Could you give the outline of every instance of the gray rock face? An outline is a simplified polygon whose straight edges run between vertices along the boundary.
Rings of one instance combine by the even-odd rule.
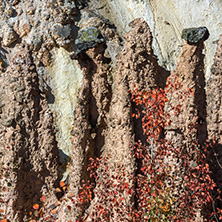
[[[29,44],[35,52],[33,55],[35,61],[38,66],[42,59],[46,58],[43,64],[48,65],[49,64],[47,56],[49,50],[56,46],[62,47],[66,47],[73,40],[72,31],[72,26],[75,22],[78,11],[79,12],[78,8],[80,7],[78,2],[69,0],[60,0],[56,1],[52,0],[45,1],[39,0],[32,0],[28,1],[23,0],[19,1],[0,1],[0,24],[0,38],[2,46],[7,47],[11,47],[7,52],[13,51],[11,44],[14,43],[25,42]]]
[[[53,26],[52,35],[56,42],[59,46],[63,47],[70,43],[71,26],[69,25],[65,25],[65,26],[61,24],[56,24]]]
[[[188,28],[183,30],[182,33],[182,39],[186,40],[189,44],[197,44],[199,41],[203,40],[203,41],[207,40],[209,36],[209,32],[207,28],[205,27],[201,27],[197,28]]]

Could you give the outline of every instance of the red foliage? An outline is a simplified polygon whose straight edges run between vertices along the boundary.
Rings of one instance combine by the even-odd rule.
[[[147,145],[143,144],[139,141],[135,143],[131,151],[132,157],[138,162],[140,167],[135,171],[135,175],[129,175],[123,165],[118,165],[114,168],[110,168],[110,160],[109,156],[102,155],[98,158],[94,159],[91,158],[91,163],[88,168],[91,177],[94,179],[95,183],[88,181],[82,181],[83,186],[80,190],[78,197],[72,197],[73,206],[68,206],[66,210],[71,211],[73,207],[78,208],[80,213],[78,221],[86,221],[87,217],[90,217],[92,221],[112,221],[115,213],[121,221],[176,221],[180,222],[189,220],[193,221],[199,212],[207,206],[215,202],[212,192],[217,186],[211,178],[209,166],[206,160],[208,151],[211,147],[210,143],[206,143],[204,147],[200,147],[192,133],[196,126],[196,118],[194,118],[182,140],[178,145],[160,136],[163,129],[171,124],[169,109],[174,111],[175,117],[180,113],[181,105],[175,107],[171,106],[170,102],[166,95],[172,95],[168,87],[171,86],[171,90],[177,90],[181,87],[177,80],[173,82],[175,83],[167,85],[166,89],[150,89],[149,91],[143,92],[137,89],[131,91],[132,101],[138,107],[132,117],[141,118],[143,131],[147,138]],[[217,220],[218,221],[222,219],[222,209],[214,209],[209,221]],[[192,90],[188,89],[182,95],[192,95]],[[87,212],[87,208],[92,201],[93,203],[92,208]],[[128,202],[133,200],[137,204],[131,205]],[[62,183],[60,185],[63,189],[66,185]]]
[[[136,196],[138,199],[138,205],[137,212],[140,216],[140,220],[145,221],[184,221],[188,219],[192,220],[197,216],[197,212],[202,210],[204,206],[214,201],[211,194],[216,185],[210,176],[209,166],[206,162],[206,155],[207,151],[211,146],[207,143],[204,148],[199,146],[198,142],[193,140],[194,138],[191,132],[196,126],[196,118],[193,119],[193,123],[190,124],[187,134],[183,135],[184,139],[178,146],[165,139],[160,139],[160,134],[163,129],[171,124],[169,112],[167,114],[167,109],[174,110],[175,117],[180,113],[181,105],[177,105],[177,107],[172,107],[166,95],[170,93],[169,89],[152,89],[147,92],[141,92],[136,88],[132,93],[132,99],[140,109],[136,109],[137,113],[132,115],[137,118],[141,117],[142,121],[143,132],[147,135],[147,141],[149,145],[144,145],[139,142],[135,144],[132,152],[135,158],[141,161],[141,165],[140,172],[137,176],[137,183]],[[176,90],[180,88],[178,83],[174,82],[171,86],[171,90]],[[188,95],[192,94],[192,90],[188,89],[183,95]],[[166,106],[166,101],[169,104]]]
[[[95,179],[97,184],[100,183],[99,190],[96,186],[93,193],[100,198],[97,202],[96,207],[90,217],[96,221],[110,221],[114,207],[119,209],[119,218],[134,221],[184,221],[188,219],[192,220],[197,216],[197,212],[200,211],[207,205],[213,201],[211,194],[216,185],[210,176],[209,166],[206,162],[207,149],[211,147],[207,143],[204,148],[200,147],[197,141],[193,141],[192,129],[196,127],[196,117],[190,125],[187,135],[184,135],[187,141],[178,146],[165,139],[160,139],[160,132],[167,126],[171,124],[170,117],[166,110],[167,94],[170,91],[161,89],[152,89],[146,92],[140,92],[137,88],[132,92],[132,100],[139,107],[132,116],[137,118],[141,118],[143,131],[147,138],[148,145],[144,145],[139,142],[135,144],[132,150],[132,155],[142,163],[138,173],[134,177],[135,181],[133,181],[133,175],[127,175],[133,182],[127,181],[122,166],[119,166],[116,170],[118,173],[116,177],[112,177],[109,172],[110,170],[107,163],[108,157],[102,157],[99,159],[93,160],[89,168],[91,174]],[[125,192],[134,196],[137,200],[137,207],[127,208],[122,203],[126,198],[121,195]],[[175,116],[180,113],[181,105],[177,105],[177,107],[170,107],[171,111],[173,108]],[[193,92],[189,91],[183,95],[188,95]],[[219,216],[220,210],[213,215]],[[174,89],[178,89],[178,85]],[[118,186],[115,182],[118,181]]]

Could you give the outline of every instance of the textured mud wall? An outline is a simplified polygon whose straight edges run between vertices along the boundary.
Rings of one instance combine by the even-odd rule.
[[[32,59],[30,50],[25,45],[16,48],[17,52],[12,58],[10,66],[0,79],[0,134],[1,138],[0,143],[1,157],[1,167],[4,167],[5,172],[1,177],[1,199],[2,197],[1,207],[4,211],[5,216],[11,221],[22,221],[32,209],[32,205],[38,202],[42,195],[55,199],[52,188],[59,185],[58,158],[58,151],[52,119],[52,114],[48,107],[46,98],[40,94],[38,78]]]
[[[170,100],[169,104],[173,104],[174,107],[181,106],[181,113],[176,117],[170,110],[169,112],[173,117],[171,126],[169,126],[167,130],[167,134],[171,135],[177,134],[178,138],[174,141],[180,141],[178,137],[182,136],[183,140],[185,139],[182,135],[186,134],[190,129],[191,124],[195,124],[195,118],[197,118],[197,133],[193,132],[193,140],[197,139],[201,145],[207,138],[206,113],[206,98],[205,89],[204,66],[204,54],[203,56],[204,44],[202,39],[196,44],[190,44],[187,42],[184,44],[179,62],[176,69],[172,71],[170,76],[169,81],[174,81],[177,79],[180,85],[180,89],[176,90],[172,89],[168,96]],[[186,95],[187,91],[190,95]],[[190,88],[191,92],[188,91]]]
[[[144,0],[93,0],[89,1],[69,0],[22,0],[18,1],[0,0],[0,156],[3,167],[0,172],[7,173],[10,179],[1,178],[1,197],[3,201],[0,207],[11,221],[23,221],[32,207],[32,203],[40,203],[39,199],[44,193],[49,204],[55,202],[56,198],[53,192],[61,179],[70,183],[70,188],[74,195],[78,194],[82,179],[88,179],[87,165],[89,158],[107,154],[111,155],[109,165],[112,170],[119,164],[124,166],[127,171],[126,180],[129,180],[135,171],[136,163],[129,154],[129,145],[138,140],[145,141],[141,128],[141,120],[132,120],[131,115],[135,107],[131,102],[129,90],[134,83],[143,91],[155,86],[164,88],[168,77],[177,75],[182,84],[181,91],[189,86],[195,94],[184,101],[181,115],[173,120],[172,128],[166,130],[166,135],[177,140],[178,136],[185,131],[195,113],[198,118],[198,130],[194,136],[202,143],[207,137],[210,139],[216,136],[217,142],[215,149],[217,156],[213,155],[218,165],[214,170],[216,177],[221,179],[221,106],[221,36],[222,30],[220,18],[222,2],[218,1]],[[183,28],[206,26],[210,33],[209,39],[195,44],[189,44],[180,38]],[[96,206],[96,196],[91,204],[80,212],[67,212],[66,205],[71,203],[64,203],[57,214],[61,221],[75,220],[79,214],[85,215],[89,222],[93,218],[87,217]],[[134,206],[134,199],[128,195],[124,204]],[[172,93],[173,103],[178,105],[178,95]],[[96,29],[100,34],[93,36],[89,33]],[[79,37],[79,33],[88,33],[85,39]],[[113,207],[116,222],[119,215]],[[207,81],[207,102],[205,87]],[[214,58],[218,39],[217,53]],[[103,189],[98,185],[95,189]]]
[[[214,63],[211,70],[211,77],[208,82],[207,85],[208,92],[207,95],[207,111],[208,135],[209,139],[212,139],[216,141],[215,147],[214,148],[212,152],[212,161],[218,164],[213,168],[213,171],[215,175],[215,180],[219,185],[221,189],[222,187],[222,179],[221,175],[222,167],[222,64],[221,60],[222,44],[222,36],[220,36],[217,48],[217,51],[214,58]]]
[[[220,36],[217,48],[217,51],[214,58],[214,63],[211,70],[211,77],[207,84],[208,92],[208,120],[209,126],[208,124],[209,137],[213,138],[215,135],[218,139],[218,143],[222,143],[222,125],[221,127],[222,121],[221,105],[222,101],[221,99],[222,87],[221,83],[222,79],[222,63],[221,59],[222,45],[222,36]]]

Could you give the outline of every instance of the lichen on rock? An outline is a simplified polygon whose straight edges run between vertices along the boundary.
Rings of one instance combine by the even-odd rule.
[[[76,50],[71,56],[72,60],[73,59],[77,58],[77,55],[82,52],[85,52],[87,49],[96,47],[97,45],[102,43],[105,42],[105,41],[99,29],[95,27],[91,27],[84,29],[80,31],[79,31],[77,39],[75,41]]]
[[[200,27],[196,28],[188,28],[183,30],[182,33],[182,39],[186,40],[189,44],[196,44],[200,41],[203,40],[203,41],[207,40],[209,36],[209,32],[207,28],[205,27]]]

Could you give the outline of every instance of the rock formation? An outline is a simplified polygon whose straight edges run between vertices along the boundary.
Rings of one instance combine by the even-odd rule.
[[[221,88],[222,68],[221,59],[222,41],[222,37],[221,35],[218,42],[217,51],[215,55],[214,62],[214,63],[211,69],[211,76],[208,82],[207,83],[207,92],[208,98],[207,102],[208,108],[208,130],[209,138],[214,138],[215,136],[220,144],[221,144],[222,140],[222,136],[221,129],[222,129],[221,122],[221,102],[222,104],[221,97],[222,90]]]
[[[213,164],[212,170],[214,175],[214,179],[217,183],[220,188],[222,187],[222,181],[221,177],[222,167],[222,161],[221,157],[222,147],[222,123],[221,118],[222,120],[221,107],[222,101],[221,99],[222,87],[221,83],[222,79],[222,68],[221,59],[222,41],[222,37],[221,35],[218,42],[217,51],[214,58],[214,63],[211,69],[211,76],[207,83],[207,122],[208,138],[211,140],[215,140],[216,143],[212,150],[211,157],[213,163],[218,163],[216,164],[217,165]]]
[[[114,85],[111,103],[110,104],[110,108],[107,117],[108,122],[105,134],[105,141],[103,155],[105,156],[109,153],[108,167],[109,171],[108,173],[110,177],[116,177],[115,169],[121,166],[124,168],[125,175],[124,180],[129,182],[129,187],[133,186],[132,181],[135,169],[135,161],[130,154],[131,150],[130,146],[135,142],[135,135],[140,140],[143,136],[140,130],[136,131],[132,118],[133,107],[131,102],[129,90],[133,88],[133,82],[142,90],[145,90],[155,85],[155,75],[157,74],[158,70],[157,60],[153,53],[151,46],[152,42],[152,37],[148,25],[140,19],[137,19],[130,24],[132,30],[125,35],[126,42],[118,57],[116,70],[114,80]],[[125,210],[125,214],[118,211],[113,205],[112,200],[108,197],[107,201],[112,211],[112,220],[116,221],[120,218],[129,219],[126,212],[134,206],[133,197],[126,192],[122,194],[125,201],[122,203]],[[90,211],[97,209],[97,201],[95,201],[100,198],[96,196],[89,209],[88,215],[91,215]],[[94,189],[104,189],[105,177],[100,179],[101,183]],[[94,219],[89,217],[87,221],[91,221]],[[135,40],[134,36],[138,36]]]
[[[174,0],[167,1],[131,0],[83,0],[29,0],[0,0],[0,162],[1,166],[0,173],[0,219],[7,219],[11,221],[25,221],[33,209],[33,204],[43,205],[39,198],[46,196],[46,208],[56,202],[63,195],[54,193],[61,180],[69,184],[71,194],[77,198],[83,181],[92,180],[87,169],[90,157],[109,156],[107,163],[109,170],[108,175],[114,178],[117,174],[115,170],[121,166],[125,169],[125,180],[133,187],[133,178],[139,163],[130,155],[131,147],[138,140],[148,144],[141,127],[141,119],[132,119],[132,114],[135,110],[135,105],[131,100],[131,91],[136,84],[139,90],[148,90],[155,87],[164,89],[169,82],[177,79],[181,86],[177,92],[170,93],[169,100],[174,106],[181,105],[181,113],[173,119],[170,127],[164,129],[164,136],[178,144],[186,133],[191,123],[196,119],[197,131],[192,131],[192,136],[202,145],[206,139],[216,140],[216,144],[210,157],[215,178],[221,188],[221,113],[221,58],[222,30],[219,16],[221,12],[221,1],[190,1],[191,6],[183,1],[179,4]],[[97,209],[99,190],[106,192],[104,185],[105,176],[100,178],[94,188],[93,200],[80,210],[76,207],[69,211],[66,207],[72,204],[71,198],[65,201],[67,193],[57,209],[58,221],[76,221],[81,215],[88,221],[94,221],[90,214]],[[123,191],[124,200],[123,205],[126,211],[135,207],[135,198]],[[130,220],[113,206],[112,211],[112,220],[117,221],[124,218]],[[209,78],[209,72],[218,37],[218,46]],[[195,7],[203,8],[202,12],[193,11]],[[107,196],[107,205],[112,206],[112,202]],[[188,89],[190,95],[182,95]],[[199,28],[194,28],[198,24]]]
[[[201,38],[197,39],[195,43],[191,42],[194,38],[190,35],[190,39],[188,38],[183,47],[179,63],[174,71],[172,71],[170,77],[168,81],[172,82],[177,80],[179,85],[180,85],[180,89],[176,90],[172,89],[169,96],[170,104],[174,106],[174,107],[181,106],[181,111],[178,117],[175,117],[172,112],[172,123],[168,130],[166,129],[167,133],[172,134],[176,134],[180,135],[185,134],[190,130],[191,125],[197,123],[197,132],[195,133],[193,132],[196,138],[201,145],[207,138],[206,119],[206,97],[205,88],[204,65],[204,58],[203,51],[204,47],[203,43],[204,39],[204,35],[202,35]],[[186,95],[187,92],[190,95]],[[194,119],[197,118],[197,120]]]
[[[58,156],[58,151],[52,119],[52,114],[49,109],[46,98],[41,94],[39,89],[38,78],[35,67],[32,60],[31,52],[26,44],[16,48],[17,52],[11,59],[10,65],[4,74],[0,77],[0,133],[1,139],[0,143],[1,157],[1,166],[5,171],[1,178],[1,192],[1,197],[3,200],[1,206],[7,219],[11,221],[23,221],[28,215],[30,211],[33,211],[32,205],[39,202],[41,197],[44,195],[53,201],[57,200],[53,192],[54,187],[59,185]]]

